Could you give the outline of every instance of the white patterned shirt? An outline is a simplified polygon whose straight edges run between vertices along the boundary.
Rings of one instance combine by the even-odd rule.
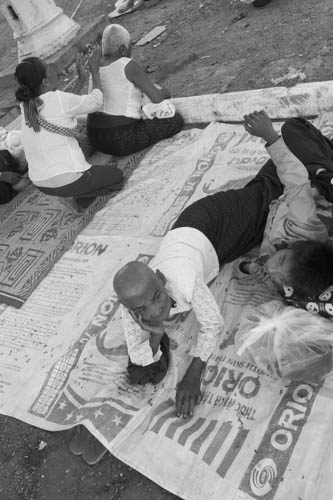
[[[177,315],[192,309],[200,325],[196,338],[196,342],[191,351],[192,356],[201,358],[205,363],[213,351],[224,324],[224,322],[215,299],[207,284],[217,276],[219,269],[218,258],[212,245],[203,233],[195,229],[184,227],[170,231],[162,241],[159,251],[151,263],[152,269],[159,269],[164,275],[167,281],[165,287],[169,295],[175,303],[170,313],[170,321],[164,322],[166,334],[172,327],[172,319]],[[130,359],[134,364],[144,366],[148,365],[159,359],[161,354],[159,350],[154,357],[149,343],[150,333],[142,329],[130,315],[126,307],[122,306],[123,326]]]

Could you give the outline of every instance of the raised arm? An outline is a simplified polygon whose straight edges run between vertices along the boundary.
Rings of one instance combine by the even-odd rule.
[[[97,111],[103,106],[103,95],[101,89],[101,85],[99,73],[101,55],[100,57],[100,51],[96,49],[89,58],[89,65],[92,77],[92,90],[90,93],[83,95],[78,95],[71,93],[58,91],[61,95],[61,103],[63,110],[68,116],[73,117],[90,113]]]
[[[162,101],[171,97],[170,92],[165,88],[157,88],[144,71],[140,66],[140,65],[133,60],[131,60],[125,68],[125,72],[127,79],[137,86],[140,90],[146,94],[153,103],[158,103]]]
[[[312,194],[311,185],[307,170],[303,164],[288,148],[281,137],[275,131],[271,121],[264,111],[255,112],[244,116],[246,130],[252,135],[263,138],[266,142],[266,149],[277,169],[277,172],[281,182],[284,186],[284,200],[288,207],[288,211],[284,223],[284,227],[287,237],[293,240],[303,238],[308,238],[311,232],[314,239],[326,240],[328,235],[325,226],[318,217],[316,205]]]

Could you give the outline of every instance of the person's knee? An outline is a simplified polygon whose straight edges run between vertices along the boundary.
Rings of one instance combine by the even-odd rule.
[[[281,131],[282,137],[283,135],[292,133],[297,130],[298,131],[307,127],[307,120],[304,119],[300,117],[291,117],[293,118],[288,118],[282,126]]]

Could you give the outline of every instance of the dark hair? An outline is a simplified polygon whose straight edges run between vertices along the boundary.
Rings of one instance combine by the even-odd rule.
[[[23,102],[25,119],[27,126],[32,127],[35,132],[40,132],[40,125],[38,119],[39,115],[39,111],[43,105],[43,101],[39,98],[40,92],[40,87],[44,78],[46,78],[46,67],[42,60],[37,57],[30,57],[25,59],[17,65],[15,72],[15,77],[20,86],[18,88],[15,93],[16,99],[21,102]]]
[[[296,294],[305,297],[311,297],[324,291],[333,284],[333,247],[331,243],[327,242],[326,243],[308,240],[296,242],[292,246],[292,265],[290,271],[290,276],[288,285],[292,286]]]
[[[39,90],[42,82],[45,77],[46,79],[46,69],[45,65],[42,60],[37,57],[30,57],[23,60],[17,66],[15,72],[15,77],[19,85],[18,89],[16,90],[15,95],[18,101],[23,102],[28,102],[31,98],[35,98],[39,96]]]

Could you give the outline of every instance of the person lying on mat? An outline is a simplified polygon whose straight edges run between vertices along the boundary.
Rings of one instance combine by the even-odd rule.
[[[77,116],[94,111],[101,107],[103,99],[99,74],[100,53],[95,49],[89,60],[89,65],[92,76],[93,89],[90,94],[81,96],[57,90],[59,84],[57,72],[54,66],[45,64],[42,60],[36,57],[30,57],[25,59],[16,66],[15,77],[19,85],[15,93],[17,100],[21,102],[22,118],[22,142],[28,163],[30,179],[37,188],[46,194],[64,197],[75,197],[78,203],[83,205],[92,198],[120,188],[123,182],[123,174],[119,169],[109,165],[92,165],[86,161],[77,139]],[[78,64],[81,85],[85,80],[85,72],[79,59]]]
[[[25,176],[20,173],[19,165],[17,161],[8,150],[4,149],[0,151],[0,204],[5,204],[12,200],[18,193],[22,191],[30,184],[30,180]]]
[[[11,172],[5,172],[0,172],[0,205],[5,204],[12,200],[17,194],[25,189],[30,183],[29,179],[28,179],[20,174]]]
[[[168,360],[167,330],[172,327],[174,317],[179,313],[193,309],[201,326],[193,350],[193,360],[177,389],[176,398],[176,414],[185,417],[193,414],[194,406],[200,395],[200,379],[207,361],[223,329],[223,319],[207,284],[217,276],[220,266],[243,255],[262,241],[265,232],[267,239],[274,228],[271,216],[266,227],[268,212],[283,214],[286,203],[283,193],[284,186],[279,177],[286,183],[289,177],[300,183],[302,192],[304,183],[308,183],[306,170],[302,164],[288,149],[283,139],[276,134],[266,114],[255,112],[246,119],[246,128],[252,132],[259,132],[254,123],[265,121],[261,136],[266,140],[267,151],[271,157],[254,178],[244,188],[219,192],[196,201],[182,212],[171,229],[163,239],[159,250],[149,266],[139,262],[130,262],[120,269],[114,277],[114,289],[122,305],[123,325],[130,359],[128,369],[130,383],[160,382],[167,370]],[[307,222],[319,241],[327,241],[327,231],[313,213],[313,222],[309,214]],[[294,227],[279,217],[274,221],[292,232]],[[321,138],[313,133],[312,142],[318,146]],[[300,171],[295,177],[293,173],[296,168]],[[273,233],[273,245],[277,236]],[[282,206],[281,212],[277,209]]]
[[[183,123],[182,117],[175,110],[174,106],[168,100],[171,96],[169,91],[165,88],[159,88],[155,86],[138,63],[131,58],[131,38],[127,30],[118,24],[111,24],[105,28],[102,38],[102,50],[103,56],[100,76],[104,98],[103,103],[103,112],[92,113],[88,115],[87,126],[88,136],[93,146],[104,153],[119,156],[125,156],[143,149],[163,139],[173,136],[181,130]],[[147,105],[149,119],[142,119],[143,94],[158,106]]]
[[[261,137],[271,144],[270,148],[279,156],[280,166],[277,171],[284,186],[284,193],[277,202],[272,202],[258,259],[245,261],[240,264],[241,270],[248,274],[256,273],[261,277],[268,276],[281,293],[286,303],[312,311],[333,319],[333,247],[329,240],[327,227],[319,216],[315,197],[318,201],[318,191],[312,188],[308,172],[303,163],[287,149],[281,149],[282,142],[265,112],[261,111],[244,116],[246,130],[253,136]],[[282,127],[282,134],[288,136],[288,127],[294,135],[297,127],[299,135],[307,124],[307,135],[311,131],[313,135],[311,162],[315,169],[320,183],[316,186],[331,200],[331,179],[333,174],[322,167],[329,165],[333,171],[333,143],[323,136],[309,123],[292,119]],[[332,210],[331,202],[327,207],[330,217]],[[326,163],[323,152],[326,149],[327,153]],[[327,189],[322,185],[325,180]],[[304,137],[305,141],[311,137]]]

